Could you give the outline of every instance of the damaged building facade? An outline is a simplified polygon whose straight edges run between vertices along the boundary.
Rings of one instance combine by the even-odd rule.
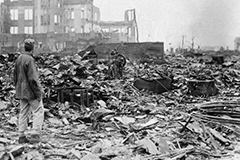
[[[240,51],[240,37],[236,37],[234,40],[234,50]]]
[[[36,49],[39,52],[56,52],[69,49],[76,51],[86,48],[88,45],[106,43],[135,42],[137,41],[137,27],[135,9],[125,11],[124,20],[115,22],[113,21],[105,22],[100,20],[100,9],[93,4],[93,0],[19,0],[5,0],[1,5],[1,15],[0,19],[5,20],[0,22],[1,28],[0,34],[1,42],[1,49],[6,50],[17,51],[21,50],[22,42],[29,37],[33,38],[37,42]]]

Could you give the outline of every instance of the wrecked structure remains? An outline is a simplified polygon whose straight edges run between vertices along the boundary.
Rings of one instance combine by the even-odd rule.
[[[95,44],[106,43],[135,42],[137,41],[137,28],[135,10],[129,10],[125,11],[124,21],[114,22],[105,22],[100,20],[100,11],[98,7],[94,6],[93,0],[36,0],[32,1],[16,0],[13,1],[9,0],[5,0],[1,5],[1,19],[5,19],[4,23],[0,23],[2,29],[1,36],[1,48],[6,51],[14,52],[19,50],[25,38],[32,37],[37,43],[36,48],[38,52],[56,52],[64,50],[73,49],[74,51],[78,51],[84,49],[89,45]],[[9,27],[9,31],[5,29]]]
[[[124,69],[123,79],[109,79],[106,71],[107,67],[104,63],[98,64],[92,64],[87,60],[82,60],[80,55],[61,57],[57,55],[36,55],[36,61],[39,67],[41,81],[46,95],[45,99],[46,115],[45,125],[42,143],[34,145],[28,144],[21,145],[17,144],[17,118],[16,114],[18,103],[14,98],[14,88],[11,78],[11,67],[14,63],[13,55],[3,53],[0,57],[0,68],[1,72],[0,85],[1,89],[0,96],[1,131],[0,144],[0,158],[7,159],[11,155],[17,159],[26,159],[21,157],[34,155],[40,159],[77,159],[90,159],[94,157],[105,159],[113,156],[120,159],[159,159],[179,159],[191,159],[195,157],[199,159],[230,159],[235,155],[239,157],[239,109],[240,59],[239,55],[226,55],[224,63],[207,63],[211,56],[201,57],[185,57],[180,54],[165,55],[165,59],[171,63],[162,65],[155,65],[135,64],[128,60]],[[189,87],[185,80],[193,80],[214,82],[219,91],[217,95],[211,95],[211,84],[205,86],[210,92],[206,96],[197,94],[188,90],[194,87],[194,91],[202,91],[195,85]],[[157,81],[169,75],[175,76],[169,81]],[[141,77],[141,81],[136,86],[136,77]],[[129,48],[123,45],[118,48],[121,54],[120,48]],[[161,84],[165,84],[167,93]],[[159,93],[165,91],[161,94],[152,94],[152,92]],[[90,54],[95,58],[94,53]]]
[[[150,58],[154,60],[155,59],[160,61],[164,61],[164,43],[162,42],[143,42],[141,43],[112,43],[100,44],[93,47],[96,52],[97,52],[100,59],[108,59],[110,55],[109,54],[112,50],[116,49],[118,53],[123,55],[129,59],[134,60],[146,60],[150,59]]]
[[[234,49],[238,51],[240,51],[240,37],[236,37],[234,40]]]
[[[35,14],[28,23],[33,23],[33,34],[18,33],[10,34],[21,29],[11,28],[7,34],[1,34],[2,46],[7,47],[13,47],[13,52],[21,50],[21,43],[25,38],[33,37],[37,43],[35,51],[43,54],[33,55],[39,68],[40,78],[44,91],[45,122],[42,137],[42,142],[38,144],[17,144],[19,101],[14,98],[15,90],[11,75],[14,64],[18,54],[14,53],[0,54],[0,155],[0,159],[30,159],[36,159],[40,160],[47,159],[77,159],[86,160],[93,159],[97,160],[104,159],[121,160],[132,159],[137,160],[146,159],[150,160],[163,159],[229,159],[236,156],[240,157],[240,145],[239,141],[240,129],[240,91],[240,57],[238,52],[233,54],[229,51],[220,50],[219,52],[196,52],[192,51],[187,54],[179,53],[164,54],[164,44],[159,42],[151,43],[129,43],[137,40],[136,24],[134,10],[126,11],[124,22],[101,22],[94,24],[86,20],[88,31],[80,28],[75,29],[74,25],[76,16],[74,10],[82,11],[81,7],[80,0],[59,1],[51,0],[42,0],[36,24],[35,26]],[[110,68],[108,63],[99,59],[106,59],[117,64],[113,52],[123,55],[124,59],[123,65],[117,65]],[[68,29],[60,25],[65,23],[61,10],[67,5],[68,9],[65,14],[75,18],[69,20]],[[25,20],[25,10],[19,7],[18,20],[14,21],[11,25]],[[41,1],[13,1],[8,4],[15,3],[20,5],[39,3]],[[122,32],[131,33],[134,37],[119,38]],[[115,66],[120,68],[113,76],[109,74],[109,70],[116,70]],[[70,55],[64,56],[57,51],[63,51],[67,54],[69,50]],[[4,11],[16,13],[6,7]],[[47,8],[54,5],[55,11]],[[46,7],[46,11],[41,12],[41,7]],[[81,1],[90,5],[92,1]],[[43,19],[43,25],[36,27]],[[93,29],[98,26],[100,27],[98,32]],[[31,126],[31,117],[29,117],[29,129]],[[50,31],[52,29],[58,31],[58,33]],[[47,14],[54,14],[50,18]],[[27,32],[31,31],[28,25]],[[26,23],[18,23],[22,26]],[[83,50],[86,46],[90,46]]]

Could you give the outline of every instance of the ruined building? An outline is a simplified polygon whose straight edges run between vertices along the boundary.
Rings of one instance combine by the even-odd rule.
[[[113,43],[117,41],[122,42],[134,42],[138,41],[137,27],[135,10],[133,9],[131,10],[129,10],[125,11],[124,21],[114,22],[116,21],[111,21],[105,22],[101,21],[100,24],[101,29],[105,32],[109,32],[113,33],[114,32],[119,33],[123,35],[128,35],[126,36],[119,36],[112,38],[112,42],[110,43]],[[119,39],[116,39],[117,38]]]
[[[136,42],[138,38],[137,35],[137,30],[135,10],[128,10],[125,12],[124,21],[116,22],[113,21],[105,22],[100,21],[100,11],[98,7],[94,6],[93,0],[5,0],[1,5],[1,18],[0,26],[1,48],[12,48],[12,52],[21,48],[21,44],[25,38],[31,37],[35,39],[37,43],[36,47],[39,52],[53,52],[71,49],[78,51],[83,49],[90,44],[108,43],[131,42]]]
[[[236,37],[234,40],[234,50],[240,51],[240,37]]]

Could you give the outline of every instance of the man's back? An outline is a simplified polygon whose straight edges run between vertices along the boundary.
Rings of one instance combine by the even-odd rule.
[[[38,74],[36,66],[33,58],[31,55],[27,54],[23,53],[25,54],[21,54],[16,61],[14,71],[14,83],[16,87],[16,98],[19,99],[33,99],[37,98],[34,89],[31,84],[33,80],[37,82],[38,78]]]

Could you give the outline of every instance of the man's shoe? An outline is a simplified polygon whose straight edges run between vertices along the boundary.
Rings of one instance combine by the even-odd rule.
[[[31,135],[31,136],[29,140],[31,144],[37,143],[41,142],[40,136],[38,134],[35,134]]]
[[[29,139],[24,135],[25,136],[20,136],[18,140],[18,141],[20,144],[25,143],[29,143]]]

